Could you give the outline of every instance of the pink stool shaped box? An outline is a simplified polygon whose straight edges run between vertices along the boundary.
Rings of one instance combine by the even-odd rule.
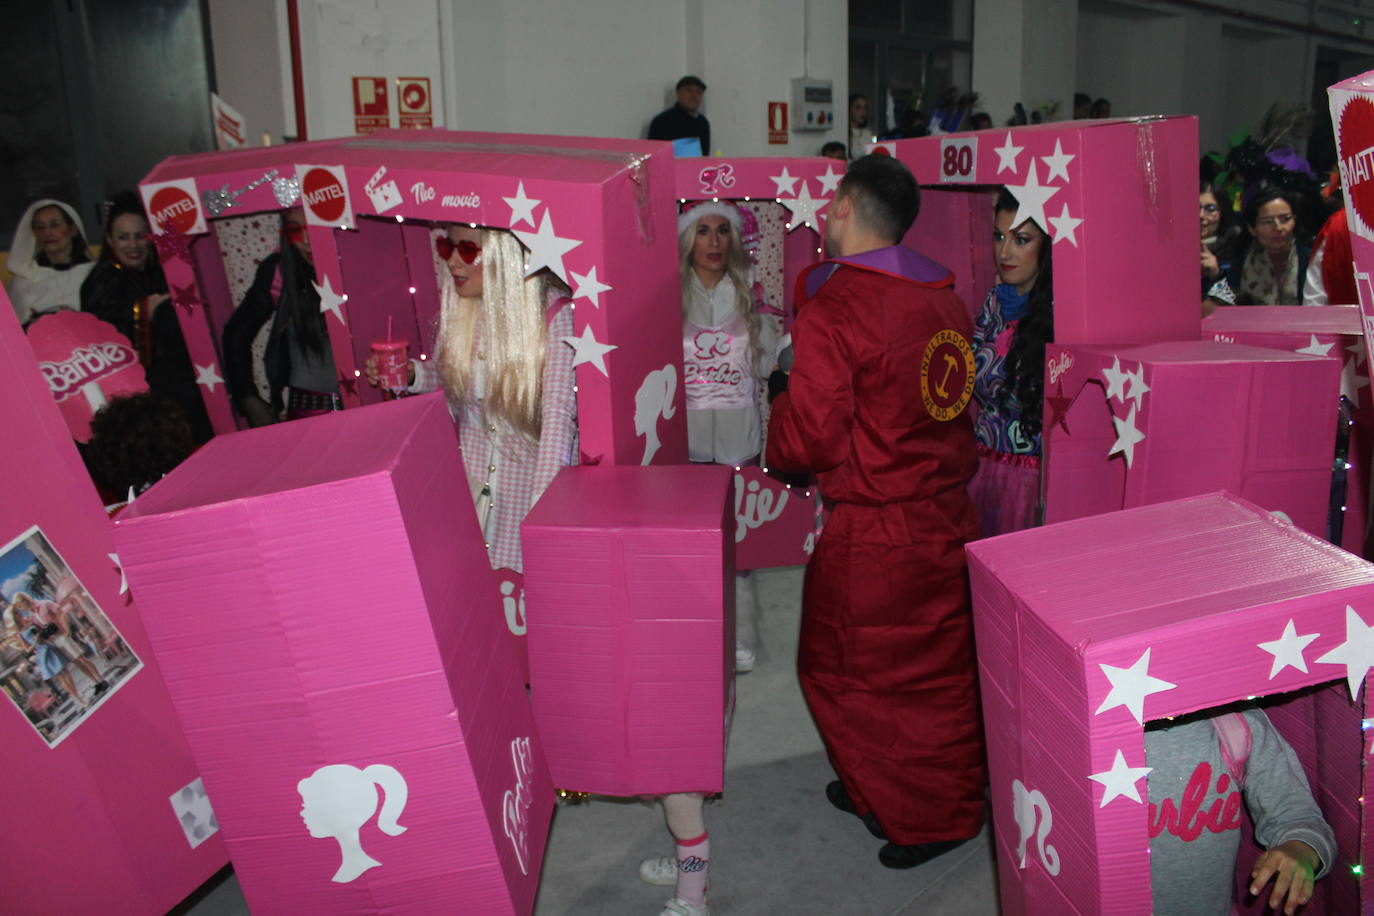
[[[438,394],[218,437],[132,505],[115,529],[131,587],[139,597],[168,688],[217,810],[245,896],[255,913],[336,913],[531,912],[552,808],[552,788],[515,656],[500,612],[482,599],[491,577],[445,401]]]
[[[723,788],[726,727],[733,708],[734,556],[731,469],[715,465],[640,468],[588,467],[563,470],[525,520],[521,533],[527,561],[526,584],[531,691],[536,719],[556,786],[567,789],[620,796],[692,791],[715,792]]]
[[[1150,910],[1147,789],[1144,757],[1142,723],[1266,695],[1303,691],[1271,711],[1271,718],[1295,749],[1339,845],[1339,856],[1306,913],[1356,913],[1371,900],[1368,877],[1355,868],[1374,847],[1374,825],[1363,809],[1374,785],[1363,726],[1374,607],[1374,565],[1312,537],[1253,504],[1221,492],[1081,519],[975,542],[968,546],[982,700],[986,729],[1003,914],[1147,914]],[[1243,843],[1236,871],[1247,876],[1258,848]]]
[[[1334,305],[1325,307],[1273,306],[1221,307],[1202,321],[1202,339],[1270,348],[1337,359],[1340,365],[1339,390],[1330,393],[1333,414],[1338,396],[1345,396],[1353,406],[1347,450],[1346,489],[1341,546],[1361,556],[1367,556],[1366,546],[1370,472],[1374,458],[1374,412],[1359,307],[1354,305]]]
[[[1225,489],[1285,514],[1300,528],[1321,537],[1326,529],[1336,422],[1332,402],[1341,369],[1336,360],[1233,344],[1197,340],[1136,346],[1047,345],[1042,478],[1046,523]]]

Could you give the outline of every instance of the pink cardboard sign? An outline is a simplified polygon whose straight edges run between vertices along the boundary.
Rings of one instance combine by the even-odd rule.
[[[91,417],[113,397],[147,392],[148,386],[137,353],[130,342],[111,325],[88,313],[63,311],[42,317],[28,326],[27,335],[42,374],[74,439],[82,443],[91,440]]]
[[[116,535],[132,589],[139,597],[170,693],[215,804],[245,897],[255,912],[434,913],[436,908],[487,913],[531,913],[553,804],[552,786],[506,622],[487,596],[495,590],[445,402],[436,394],[218,437],[134,503],[117,521]]]
[[[1374,354],[1374,276],[1374,70],[1333,85],[1328,90],[1331,116],[1337,148],[1337,161],[1344,194],[1344,201],[1355,269],[1356,286],[1362,317],[1367,355]]]
[[[530,609],[528,634],[532,701],[556,786],[566,789],[619,796],[722,790],[726,731],[733,708],[734,550],[730,469],[712,465],[658,467],[589,467],[564,469],[524,521],[522,537],[527,564],[525,583]]]
[[[45,621],[66,625],[68,642],[45,636],[62,656],[50,658],[45,673],[36,646],[15,630],[15,608],[2,608],[0,671],[6,697],[0,704],[0,741],[4,745],[6,774],[0,797],[17,842],[36,853],[8,856],[0,866],[6,909],[17,912],[143,914],[168,912],[225,864],[227,856],[187,748],[136,607],[123,591],[110,526],[64,420],[6,297],[0,294],[0,379],[7,396],[0,401],[0,419],[14,447],[0,450],[0,471],[10,483],[0,504],[0,591],[8,602],[27,589]],[[108,685],[98,692],[91,670]]]
[[[973,542],[968,546],[982,703],[986,730],[1003,914],[1145,914],[1151,911],[1149,812],[1143,726],[1145,722],[1324,684],[1335,686],[1292,698],[1270,718],[1297,752],[1326,820],[1335,830],[1339,854],[1310,908],[1314,912],[1367,912],[1371,878],[1358,867],[1374,846],[1374,826],[1364,807],[1374,787],[1365,722],[1374,615],[1374,566],[1310,536],[1259,507],[1223,492],[1101,515]],[[1237,872],[1247,876],[1258,849],[1245,845],[1238,859]]]
[[[1319,537],[1325,535],[1335,437],[1334,402],[1340,369],[1335,359],[1211,341],[1188,341],[1133,346],[1047,344],[1042,476],[1046,524],[1225,488],[1283,514],[1299,527]]]
[[[1202,320],[1202,339],[1272,348],[1336,359],[1341,367],[1338,392],[1332,392],[1332,404],[1340,397],[1348,399],[1352,407],[1346,450],[1347,468],[1336,467],[1337,476],[1344,472],[1345,492],[1341,545],[1355,554],[1366,557],[1370,474],[1374,451],[1374,413],[1359,307],[1352,305],[1336,305],[1317,308],[1293,306],[1221,307]],[[1333,420],[1337,427],[1339,440],[1340,423]]]
[[[1153,117],[1133,119],[1073,121],[884,142],[877,146],[907,164],[923,188],[923,212],[903,242],[952,269],[956,276],[956,290],[974,310],[992,286],[991,221],[994,196],[987,186],[1006,185],[1021,204],[1016,222],[1031,218],[1053,239],[1055,340],[1063,344],[1115,341],[1122,343],[1196,339],[1199,319],[1196,284],[1197,231],[1193,214],[1196,192],[1197,122],[1195,117]]]

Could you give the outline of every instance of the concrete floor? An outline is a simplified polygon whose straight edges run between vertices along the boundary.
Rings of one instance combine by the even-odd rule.
[[[769,914],[884,916],[994,916],[998,913],[995,866],[988,834],[919,868],[899,872],[882,867],[876,859],[880,842],[870,836],[856,819],[829,806],[822,791],[833,775],[797,685],[795,667],[802,569],[790,568],[757,572],[760,610],[760,643],[756,670],[737,679],[738,704],[728,757],[725,798],[707,809],[706,818],[711,837],[711,910],[718,916]],[[635,871],[640,858],[672,852],[660,810],[635,802],[594,800],[556,810],[543,868],[535,916],[656,916],[671,890],[641,883]],[[249,912],[233,874],[224,874],[176,912],[193,916],[240,916]],[[436,913],[463,913],[462,908],[436,903]]]

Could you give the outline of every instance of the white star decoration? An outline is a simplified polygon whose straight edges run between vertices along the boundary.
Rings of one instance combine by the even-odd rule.
[[[1113,415],[1112,420],[1117,438],[1109,452],[1107,457],[1119,453],[1123,454],[1128,469],[1133,465],[1134,447],[1147,437],[1136,425],[1137,406],[1133,404],[1128,415],[1124,420]]]
[[[1350,400],[1355,407],[1359,406],[1360,400],[1359,393],[1361,389],[1370,385],[1369,377],[1358,372],[1355,358],[1346,361],[1343,367],[1341,377],[1341,394]]]
[[[1062,188],[1042,185],[1038,181],[1035,159],[1032,158],[1029,165],[1026,185],[1006,185],[1008,191],[1012,193],[1018,202],[1019,206],[1011,225],[1016,227],[1026,220],[1033,219],[1040,228],[1047,228],[1048,222],[1044,208],[1050,197],[1059,192]]]
[[[574,282],[574,288],[573,299],[586,298],[599,309],[599,293],[610,291],[613,287],[598,280],[596,268],[594,265],[586,275],[575,272],[570,272]]]
[[[836,192],[838,185],[843,178],[843,174],[834,172],[833,166],[828,166],[825,175],[817,176],[817,179],[820,183],[822,190],[822,195],[832,195]]]
[[[1011,132],[1008,131],[1003,147],[993,147],[999,158],[998,173],[1010,169],[1014,175],[1017,170],[1016,161],[1018,155],[1025,148],[1013,145]],[[1020,225],[1018,220],[1014,225]]]
[[[194,365],[197,372],[196,383],[201,385],[205,385],[211,393],[214,393],[216,386],[225,382],[217,373],[215,364],[212,360],[212,363],[206,366]]]
[[[1040,157],[1046,166],[1047,170],[1045,182],[1052,182],[1057,174],[1065,183],[1069,183],[1069,177],[1067,171],[1068,164],[1075,158],[1077,154],[1065,154],[1062,149],[1061,141],[1057,138],[1053,155]]]
[[[561,340],[573,348],[575,352],[573,363],[574,367],[586,363],[594,364],[602,373],[608,377],[608,372],[604,359],[605,355],[612,350],[617,349],[617,345],[604,344],[596,340],[594,332],[589,324],[584,329],[580,336],[562,337]]]
[[[1130,377],[1130,373],[1123,371],[1120,364],[1119,357],[1114,357],[1113,367],[1101,369],[1102,373],[1107,383],[1106,396],[1109,400],[1114,396],[1123,406],[1127,398],[1125,392],[1125,386]]]
[[[1296,631],[1294,620],[1290,618],[1285,627],[1282,634],[1278,639],[1257,644],[1258,648],[1273,655],[1273,661],[1268,679],[1272,679],[1286,667],[1290,666],[1304,673],[1308,672],[1307,664],[1302,652],[1311,642],[1319,637],[1319,633],[1299,635]]]
[[[782,198],[781,202],[791,213],[789,231],[794,231],[804,225],[809,225],[814,229],[819,230],[819,218],[817,211],[829,205],[829,198],[812,198],[808,188],[804,183],[800,194],[794,198]]]
[[[1363,365],[1366,359],[1365,347],[1363,341],[1357,339],[1355,343],[1345,347],[1346,351],[1355,355],[1357,365]]]
[[[1328,343],[1324,344],[1320,343],[1314,334],[1310,334],[1310,341],[1308,345],[1293,352],[1307,355],[1322,356],[1328,356],[1335,343]]]
[[[795,186],[799,178],[790,175],[789,171],[785,166],[780,175],[769,177],[775,183],[777,196],[795,193]]]
[[[511,207],[510,228],[526,221],[532,228],[536,225],[533,214],[534,208],[540,204],[541,200],[527,197],[523,185],[523,181],[519,181],[516,197],[503,197],[504,202]]]
[[[1054,216],[1046,217],[1054,230],[1053,245],[1057,245],[1061,241],[1067,240],[1077,247],[1076,228],[1085,221],[1081,218],[1075,218],[1070,215],[1068,204],[1065,202],[1060,216]]]
[[[117,553],[106,554],[120,573],[121,577],[121,585],[118,593],[122,595],[128,592],[129,588],[127,576]]]
[[[1111,801],[1120,796],[1128,797],[1139,804],[1143,803],[1135,783],[1152,771],[1152,767],[1128,767],[1122,750],[1118,749],[1110,770],[1094,774],[1090,774],[1088,778],[1098,782],[1105,787],[1099,807],[1104,807]]]
[[[320,297],[320,312],[330,312],[343,324],[347,324],[344,318],[341,307],[343,303],[347,301],[347,296],[334,292],[331,279],[327,274],[323,287],[312,281],[312,285]]]
[[[1100,663],[1099,667],[1113,685],[1095,714],[1099,714],[1118,706],[1126,706],[1140,725],[1144,722],[1143,708],[1145,699],[1148,695],[1176,688],[1177,685],[1149,675],[1148,670],[1151,649],[1147,648],[1136,662],[1127,669]]]
[[[1351,606],[1346,605],[1346,641],[1315,660],[1320,663],[1346,666],[1348,686],[1353,701],[1357,699],[1360,687],[1374,663],[1374,627],[1368,627]]]
[[[1136,371],[1126,374],[1129,389],[1122,402],[1127,399],[1134,400],[1137,407],[1142,406],[1143,396],[1151,390],[1144,380],[1144,365],[1142,361],[1137,366]]]
[[[582,244],[581,240],[558,237],[555,233],[548,207],[546,208],[537,232],[511,230],[526,247],[530,249],[530,255],[525,274],[527,278],[546,266],[566,284],[568,280],[562,256]]]

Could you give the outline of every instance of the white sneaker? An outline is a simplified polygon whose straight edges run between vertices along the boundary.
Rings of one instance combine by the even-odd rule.
[[[709,904],[695,905],[691,904],[679,897],[675,896],[667,901],[659,916],[710,916]]]
[[[662,856],[643,860],[638,867],[638,871],[642,880],[649,884],[657,886],[676,886],[678,870],[676,860],[673,856]]]
[[[756,657],[754,651],[745,647],[741,644],[737,643],[736,654],[736,673],[741,674],[748,673],[754,669],[756,661]]]

